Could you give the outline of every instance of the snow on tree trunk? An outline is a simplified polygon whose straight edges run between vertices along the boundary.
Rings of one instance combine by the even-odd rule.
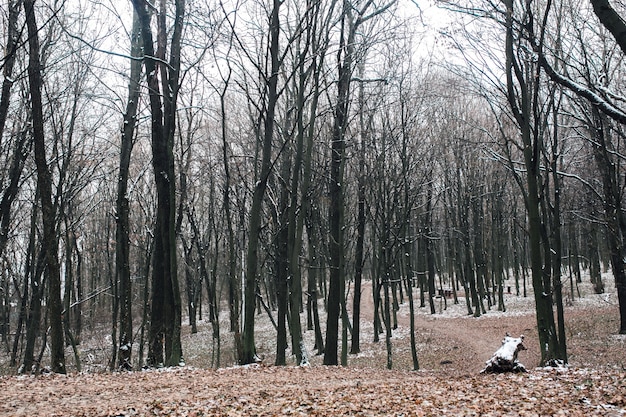
[[[486,368],[481,371],[481,373],[492,373],[515,372],[526,372],[526,368],[522,364],[517,361],[518,352],[526,349],[523,343],[524,336],[522,335],[518,338],[510,337],[508,332],[502,342],[502,345],[486,363]]]

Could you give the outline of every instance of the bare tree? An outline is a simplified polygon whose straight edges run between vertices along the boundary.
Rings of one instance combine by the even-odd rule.
[[[176,187],[173,152],[180,70],[181,46],[185,9],[185,0],[177,0],[174,4],[175,8],[169,58],[166,62],[167,36],[168,32],[167,11],[167,2],[163,0],[159,1],[159,10],[157,22],[157,48],[155,52],[151,24],[152,6],[143,0],[133,0],[133,5],[138,15],[140,23],[151,114],[151,131],[154,175],[157,192],[157,213],[152,275],[151,312],[148,363],[152,366],[170,366],[180,364],[183,360],[180,335],[182,310],[177,267],[175,224],[176,199],[175,192]]]
[[[130,224],[130,206],[128,192],[129,171],[135,132],[140,95],[141,67],[141,40],[139,20],[136,10],[133,14],[133,24],[131,34],[131,49],[130,72],[128,88],[128,99],[123,117],[123,124],[121,140],[118,183],[116,205],[116,274],[119,285],[119,302],[120,320],[119,347],[117,368],[128,370],[132,369],[132,352],[133,336],[132,313],[132,292],[130,258]]]
[[[575,71],[582,75],[580,80],[574,79],[567,70],[570,65],[570,57],[561,55],[565,41],[559,31],[554,46],[547,45],[542,36],[529,35],[539,59],[539,63],[553,82],[587,100],[591,107],[591,114],[587,118],[593,128],[589,132],[592,138],[593,146],[604,189],[604,201],[611,254],[611,262],[617,290],[620,314],[620,333],[626,334],[626,268],[624,261],[626,222],[622,212],[622,198],[619,184],[619,179],[612,156],[613,148],[608,120],[612,120],[621,125],[626,124],[626,114],[621,98],[612,91],[609,85],[611,72],[608,56],[598,57],[603,64],[601,72],[605,74],[603,78],[604,85],[596,82],[591,56],[593,52],[583,41],[580,28],[578,30],[578,51],[582,68]],[[626,53],[626,24],[618,12],[605,0],[590,0],[595,14],[606,29],[610,32],[623,54]],[[563,18],[558,9],[553,14],[552,2],[547,2],[545,9],[544,21],[548,21],[551,15],[560,25]],[[556,63],[551,63],[551,54],[556,58]],[[576,25],[577,21],[573,18],[571,24]]]
[[[32,111],[33,135],[38,188],[41,204],[43,227],[43,239],[42,243],[45,254],[46,269],[48,280],[48,309],[51,337],[51,368],[54,373],[65,373],[64,337],[62,312],[60,268],[58,258],[58,243],[56,227],[56,211],[52,199],[52,180],[46,155],[45,135],[42,96],[42,82],[38,28],[35,15],[34,0],[24,0],[24,7],[29,38],[29,61],[28,72],[30,87]]]
[[[255,184],[249,221],[249,235],[246,259],[246,269],[244,291],[244,326],[242,336],[242,356],[240,360],[242,364],[255,363],[257,359],[254,337],[254,313],[257,300],[256,294],[257,286],[258,248],[261,225],[261,208],[272,166],[271,156],[274,132],[274,123],[276,107],[279,95],[278,88],[278,81],[280,62],[279,40],[280,34],[280,11],[281,1],[273,0],[269,20],[269,43],[268,47],[270,68],[265,95],[266,99],[266,106],[263,116],[263,132],[261,166],[259,174]]]
[[[333,112],[333,125],[331,143],[329,186],[329,210],[328,214],[330,239],[329,244],[330,261],[329,265],[330,271],[328,307],[324,360],[324,365],[338,365],[339,318],[342,313],[341,306],[345,306],[345,277],[344,230],[345,190],[344,181],[346,138],[349,115],[351,85],[357,59],[356,40],[357,34],[363,24],[371,19],[378,17],[393,5],[394,1],[377,8],[373,1],[366,1],[359,4],[354,4],[349,1],[344,1],[341,8],[339,41],[337,57],[337,89]]]

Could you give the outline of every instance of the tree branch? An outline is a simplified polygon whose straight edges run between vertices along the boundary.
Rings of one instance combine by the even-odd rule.
[[[588,100],[602,112],[614,120],[622,124],[626,124],[626,113],[613,105],[587,87],[572,80],[556,72],[548,62],[544,55],[540,52],[539,57],[539,63],[546,72],[552,81],[560,85],[569,89],[578,95]]]

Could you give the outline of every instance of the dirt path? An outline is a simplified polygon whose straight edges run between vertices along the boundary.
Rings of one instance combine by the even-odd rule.
[[[530,312],[501,313],[494,309],[478,318],[468,316],[464,306],[454,305],[452,299],[447,299],[448,307],[445,311],[440,299],[436,302],[436,314],[430,314],[429,307],[416,309],[415,325],[420,354],[428,364],[428,369],[445,369],[455,372],[476,372],[482,369],[485,363],[498,348],[503,337],[508,333],[514,336],[524,335],[528,350],[520,354],[520,361],[531,366],[539,362],[538,351],[535,347],[537,343],[535,315]],[[362,321],[372,321],[374,312],[371,282],[366,282],[362,289]],[[406,332],[410,324],[409,302],[405,300],[397,314],[398,326]],[[419,300],[415,300],[415,304],[419,306]]]

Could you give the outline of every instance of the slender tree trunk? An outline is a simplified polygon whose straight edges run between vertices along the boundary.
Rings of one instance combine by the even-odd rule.
[[[562,251],[561,226],[562,222],[561,213],[561,181],[558,166],[558,159],[560,154],[558,146],[559,140],[559,134],[558,106],[555,105],[553,112],[553,129],[552,158],[550,162],[550,167],[552,175],[554,192],[554,199],[552,209],[552,239],[553,243],[551,252],[552,256],[552,283],[554,292],[557,314],[557,332],[558,348],[557,357],[567,363],[568,361],[566,339],[565,321],[563,299],[563,287],[561,274],[562,258]]]
[[[469,206],[470,196],[462,196],[461,183],[461,177],[460,168],[457,168],[457,182],[459,189],[457,198],[458,206],[458,222],[462,239],[459,240],[458,245],[459,258],[458,262],[463,282],[466,304],[469,315],[474,315],[478,308],[477,314],[480,315],[480,311],[477,306],[478,304],[475,282],[475,278],[471,258],[471,245],[469,221]]]
[[[532,283],[534,292],[539,344],[541,353],[540,365],[546,365],[560,359],[558,345],[557,334],[552,307],[552,299],[549,278],[546,287],[545,273],[543,261],[541,232],[542,224],[540,212],[540,158],[542,147],[537,116],[540,112],[533,106],[538,106],[538,101],[540,74],[539,69],[523,68],[515,55],[514,46],[515,39],[513,18],[514,12],[514,4],[512,0],[506,0],[506,41],[505,46],[506,58],[507,98],[520,130],[523,149],[525,172],[525,205],[527,211]]]
[[[289,296],[288,283],[289,278],[293,279],[290,273],[289,244],[288,206],[289,192],[285,183],[281,188],[278,204],[278,211],[274,216],[277,227],[277,233],[275,243],[275,278],[277,305],[277,322],[278,326],[276,346],[276,354],[275,365],[286,365],[287,332],[288,300]],[[287,144],[282,154],[282,159],[281,178],[289,178],[291,159],[290,151]],[[291,311],[291,318],[293,321],[293,315],[300,312]]]
[[[505,227],[503,220],[504,205],[502,188],[495,183],[494,196],[492,202],[492,235],[491,239],[492,265],[492,272],[496,286],[493,291],[497,290],[497,297],[498,311],[506,311],[504,299],[504,265],[503,267],[504,258],[503,254],[505,243],[502,237]]]
[[[35,230],[32,226],[35,220],[31,220],[31,228],[29,235],[27,250],[25,257],[23,288],[20,295],[20,307],[17,324],[10,357],[10,366],[14,368],[17,364],[17,356],[19,344],[22,338],[22,330],[27,319],[28,315],[27,309],[28,307],[28,303],[30,279],[29,279],[34,273],[36,261],[35,260]],[[37,211],[33,209],[32,219]]]
[[[351,65],[344,64],[340,67],[338,87],[338,100],[335,110],[335,117],[331,147],[330,179],[329,190],[329,225],[330,239],[329,244],[330,278],[328,296],[328,309],[324,361],[324,365],[338,365],[338,335],[341,298],[343,297],[343,286],[345,282],[344,270],[344,231],[343,227],[344,215],[344,193],[343,189],[344,156],[345,144],[344,140],[345,122],[347,115],[348,88],[350,75],[349,69]]]
[[[141,61],[131,58],[130,77],[128,91],[128,99],[123,119],[123,124],[121,140],[116,206],[116,274],[119,284],[119,303],[120,311],[118,368],[126,370],[132,369],[132,291],[130,272],[130,254],[129,221],[130,211],[128,194],[128,187],[129,169],[133,144],[140,90],[141,68]],[[133,25],[131,35],[131,57],[141,57],[141,45],[140,24],[136,10],[133,14]]]
[[[426,263],[428,271],[428,285],[429,305],[431,314],[435,314],[436,310],[435,309],[434,299],[436,291],[435,284],[436,273],[435,269],[434,240],[431,232],[432,210],[432,188],[429,184],[427,194],[426,211],[424,214],[424,225],[423,229],[424,233],[424,238],[426,257]]]
[[[360,83],[359,90],[359,104],[361,111],[359,112],[360,132],[360,144],[358,154],[357,215],[357,235],[355,251],[355,270],[353,304],[353,328],[350,354],[358,354],[360,351],[360,313],[362,277],[364,262],[364,248],[366,217],[365,213],[366,199],[365,156],[366,148],[366,127],[364,119],[364,108],[365,104],[364,89],[364,83]],[[362,78],[363,66],[359,66],[359,71]]]
[[[307,213],[307,226],[308,248],[309,265],[308,272],[308,298],[312,314],[313,324],[315,335],[315,343],[314,348],[318,349],[316,354],[321,355],[324,351],[324,342],[320,324],[318,308],[318,294],[317,289],[318,285],[317,280],[319,267],[319,262],[317,250],[318,243],[314,233],[311,217],[311,213]],[[311,210],[309,206],[309,211]]]
[[[232,72],[229,67],[228,75],[224,80],[224,88],[220,94],[221,127],[222,139],[222,154],[224,169],[224,180],[223,205],[227,227],[228,249],[227,255],[228,275],[228,292],[230,323],[230,330],[233,334],[235,350],[235,361],[239,362],[242,356],[241,326],[240,321],[241,287],[240,281],[237,276],[237,263],[235,238],[235,234],[231,209],[231,179],[229,158],[230,150],[228,139],[228,130],[225,98]]]
[[[0,95],[0,144],[2,140],[2,135],[4,131],[9,108],[11,93],[11,89],[14,82],[13,75],[13,71],[17,56],[17,50],[21,36],[21,31],[18,25],[18,20],[22,4],[22,0],[8,0],[8,18],[6,22],[6,31],[7,35],[5,49],[5,56],[3,60],[3,72],[4,78]],[[0,250],[4,248],[0,246]]]
[[[78,344],[81,342],[82,328],[83,323],[82,320],[82,316],[83,312],[82,307],[84,295],[83,290],[83,256],[82,249],[79,244],[76,236],[74,234],[73,238],[74,246],[74,250],[76,254],[76,262],[75,299],[71,307],[73,311],[74,321],[74,336]]]
[[[210,285],[207,287],[211,289],[209,296],[212,307],[212,311],[211,315],[212,319],[212,338],[213,346],[212,363],[216,368],[220,368],[221,358],[221,337],[220,332],[219,309],[217,297],[217,286],[218,266],[219,252],[218,254],[219,242],[219,235],[216,233],[214,237],[214,243],[216,251],[212,267]]]
[[[379,336],[383,330],[383,325],[381,322],[381,316],[380,312],[381,302],[381,291],[382,285],[377,271],[379,262],[376,262],[376,267],[373,266],[372,290],[373,302],[374,306],[373,319],[373,325],[374,329],[373,342],[379,342]]]
[[[271,168],[271,154],[273,141],[275,110],[278,99],[278,93],[277,88],[280,63],[279,58],[279,45],[280,27],[279,12],[281,0],[273,0],[270,21],[270,57],[271,65],[267,88],[267,107],[265,111],[260,175],[255,184],[249,220],[249,238],[246,259],[246,269],[244,289],[244,327],[242,335],[242,351],[241,364],[249,364],[257,361],[254,333],[254,315],[257,299],[256,295],[258,258],[259,240],[261,225],[261,209]]]
[[[0,256],[4,253],[8,239],[11,222],[11,208],[19,189],[19,183],[25,162],[30,152],[29,147],[29,136],[25,130],[17,135],[8,175],[8,183],[4,189],[0,203]],[[18,28],[18,19],[22,5],[22,0],[10,0],[8,6],[8,20],[6,24],[7,36],[5,49],[6,53],[3,62],[3,72],[4,78],[0,98],[0,144],[2,140],[10,105],[11,91],[13,83],[13,71],[16,58],[16,52],[21,33]]]
[[[138,362],[142,367],[144,363],[145,341],[146,339],[145,334],[150,315],[150,282],[149,277],[151,272],[150,269],[152,262],[154,239],[151,238],[152,233],[150,233],[146,240],[146,246],[144,254],[144,258],[143,273],[144,283],[142,297],[142,317],[139,340]]]
[[[387,361],[386,365],[387,369],[392,369],[393,365],[393,357],[392,340],[391,318],[390,313],[391,305],[390,307],[389,280],[389,276],[387,273],[383,281],[384,303],[384,309],[385,335],[385,339],[387,355]]]
[[[34,0],[25,0],[24,5],[29,38],[29,54],[28,75],[30,86],[31,102],[32,108],[33,136],[37,174],[37,181],[41,203],[43,226],[43,236],[42,245],[44,249],[48,276],[48,311],[50,323],[51,345],[51,370],[56,373],[65,373],[64,338],[62,312],[60,268],[58,258],[58,243],[56,231],[56,212],[52,198],[52,177],[48,167],[46,155],[44,122],[42,96],[42,82],[38,28],[36,21],[34,6]]]
[[[148,364],[152,366],[173,366],[182,363],[182,347],[180,338],[182,307],[178,279],[175,228],[176,219],[175,212],[175,176],[173,150],[180,65],[180,53],[184,14],[184,0],[176,0],[169,64],[165,66],[166,40],[167,31],[166,20],[166,0],[160,0],[160,11],[157,21],[158,39],[157,50],[155,54],[151,26],[151,15],[146,4],[140,0],[132,0],[139,18],[145,59],[144,62],[147,80],[151,113],[153,167],[157,194],[157,206],[152,278],[152,302],[150,326]]]
[[[607,225],[608,239],[612,268],[618,295],[618,299],[620,315],[620,334],[626,334],[626,270],[624,258],[626,251],[624,247],[624,230],[626,230],[626,223],[621,204],[621,189],[619,185],[619,175],[616,171],[616,167],[611,158],[612,149],[609,149],[610,139],[605,131],[602,117],[598,109],[593,107],[593,115],[595,123],[594,138],[594,153],[602,178],[604,190],[604,209]],[[594,286],[597,293],[604,289],[599,271]]]
[[[330,271],[326,341],[324,360],[324,365],[337,365],[338,320],[341,313],[340,305],[345,302],[343,289],[345,285],[344,256],[344,190],[345,138],[348,116],[350,87],[355,57],[355,35],[360,25],[363,21],[363,14],[372,3],[368,2],[357,18],[353,18],[353,6],[348,2],[344,2],[341,18],[341,31],[337,56],[338,67],[337,100],[335,104],[331,148],[329,186],[329,233]]]
[[[292,348],[298,364],[308,364],[308,359],[302,337],[302,326],[300,315],[302,308],[302,275],[299,261],[303,242],[304,219],[310,185],[311,155],[313,136],[312,130],[305,130],[305,92],[306,84],[310,71],[305,71],[304,66],[307,59],[308,46],[300,55],[296,101],[296,141],[295,152],[291,176],[290,199],[288,210],[288,241],[289,268],[291,279],[289,283],[289,309],[291,313],[290,328],[292,343]],[[315,113],[318,99],[315,97],[311,114],[308,123],[314,126],[316,117]],[[313,67],[314,72],[318,69]],[[305,138],[307,139],[305,148]]]
[[[472,201],[472,213],[474,240],[473,250],[475,270],[475,279],[478,293],[476,299],[479,303],[475,305],[475,317],[477,308],[483,314],[487,313],[483,301],[485,297],[489,299],[488,294],[486,294],[487,278],[487,274],[486,259],[484,251],[483,233],[484,223],[482,193],[482,185],[476,190],[478,195],[473,196]]]
[[[30,282],[31,289],[30,294],[30,301],[28,304],[28,311],[25,318],[26,324],[25,344],[23,358],[23,363],[18,373],[27,373],[32,371],[34,362],[34,354],[36,338],[39,334],[41,322],[41,308],[43,293],[43,287],[42,276],[44,268],[44,251],[36,252],[36,238],[37,220],[38,214],[37,205],[33,205],[30,228],[29,239],[29,252],[30,254],[25,271],[25,280]],[[27,291],[24,291],[24,298],[26,297]],[[13,349],[17,352],[17,346]]]
[[[413,281],[412,250],[410,240],[405,237],[405,249],[404,247],[407,269],[406,273],[407,285],[407,293],[409,302],[410,324],[410,333],[411,353],[413,366],[413,370],[419,370],[419,364],[417,352],[415,332],[415,311],[413,291]]]

